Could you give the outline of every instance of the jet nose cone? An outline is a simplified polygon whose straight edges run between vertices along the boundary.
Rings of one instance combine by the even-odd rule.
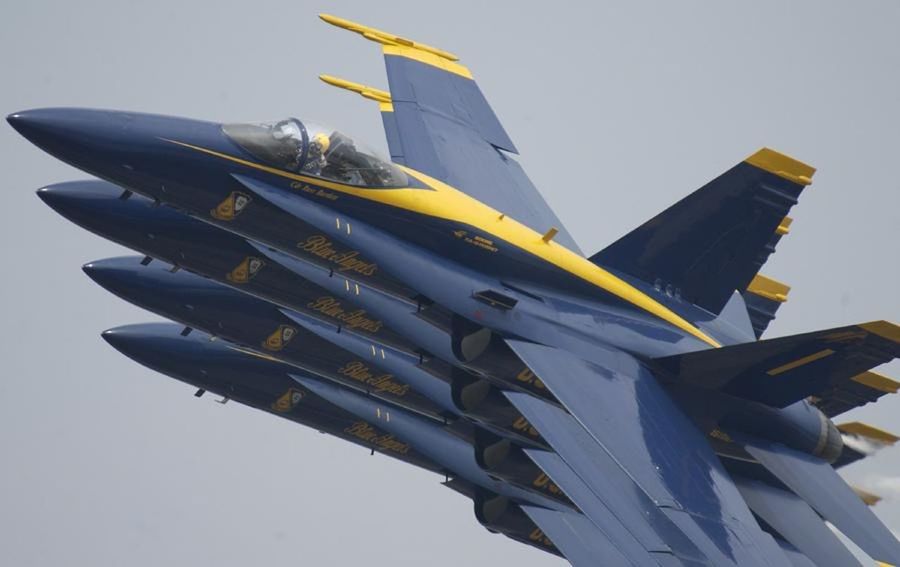
[[[117,218],[112,213],[116,205],[120,204],[119,197],[122,190],[110,184],[100,181],[74,181],[47,186],[37,190],[36,195],[47,205],[63,217],[89,230],[95,230],[105,220]]]
[[[105,341],[122,354],[143,365],[162,371],[172,365],[174,361],[183,359],[185,350],[192,347],[193,341],[186,339],[180,335],[182,326],[170,323],[143,323],[121,326],[104,331],[101,336]]]
[[[87,192],[80,189],[82,184],[77,182],[70,182],[42,187],[36,191],[37,196],[46,204],[52,208],[65,216],[65,212],[73,205],[85,200]]]
[[[145,332],[138,326],[124,326],[106,330],[101,333],[101,337],[114,348],[127,356],[133,358],[139,355],[144,349],[151,336]]]
[[[114,348],[127,356],[137,359],[155,352],[158,344],[163,343],[172,337],[177,337],[179,326],[165,323],[141,323],[116,327],[102,332],[101,337]]]
[[[15,130],[27,138],[34,132],[46,126],[51,113],[47,112],[49,109],[44,110],[40,109],[33,109],[14,113],[7,116],[6,120]]]
[[[17,131],[21,132],[20,128],[24,126],[27,121],[27,112],[19,112],[8,115],[6,119],[9,124]]]
[[[94,261],[82,266],[82,271],[96,283],[105,289],[117,295],[126,295],[139,289],[142,279],[137,269],[141,268],[140,257],[120,257]]]
[[[54,137],[66,134],[66,131],[71,129],[72,123],[77,118],[80,111],[76,109],[49,108],[28,110],[14,113],[7,116],[7,121],[17,132],[37,145],[42,146],[42,142]]]
[[[93,171],[99,164],[104,163],[103,157],[120,151],[126,142],[133,116],[126,113],[112,111],[72,108],[45,108],[17,112],[7,117],[7,121],[24,137],[43,150],[61,160],[87,171]]]

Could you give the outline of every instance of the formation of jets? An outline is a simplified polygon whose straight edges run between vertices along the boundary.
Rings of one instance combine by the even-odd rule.
[[[124,299],[175,322],[122,326],[102,333],[112,346],[137,362],[192,386],[285,418],[436,473],[453,489],[473,501],[476,519],[487,528],[577,565],[715,565],[842,566],[860,564],[825,523],[830,523],[877,561],[900,563],[900,543],[868,508],[878,497],[848,486],[835,470],[899,438],[862,422],[835,425],[831,418],[900,389],[899,383],[870,370],[900,355],[900,326],[877,321],[771,339],[761,338],[790,288],[758,272],[790,227],[789,211],[813,177],[814,168],[770,149],[762,149],[591,257],[582,253],[515,160],[516,149],[466,67],[447,51],[326,14],[321,19],[382,45],[390,92],[324,75],[323,81],[378,102],[391,158],[385,160],[337,130],[295,118],[256,124],[223,124],[139,113],[66,108],[29,110],[8,116],[11,126],[43,151],[98,178],[52,185],[38,191],[40,199],[74,223],[142,254],[87,263],[83,269],[95,282]]]

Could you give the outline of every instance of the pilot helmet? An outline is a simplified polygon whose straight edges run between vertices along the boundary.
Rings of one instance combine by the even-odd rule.
[[[329,149],[330,145],[330,140],[329,136],[323,133],[316,133],[313,137],[310,143],[312,149],[317,150],[319,154],[324,154]]]

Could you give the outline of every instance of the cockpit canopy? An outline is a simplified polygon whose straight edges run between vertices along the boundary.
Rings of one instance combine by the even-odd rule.
[[[257,159],[266,164],[292,173],[317,177],[355,186],[381,188],[408,186],[408,178],[402,170],[389,161],[379,157],[369,149],[357,144],[351,139],[338,131],[293,118],[276,122],[251,124],[245,123],[224,125],[223,129],[226,135]]]

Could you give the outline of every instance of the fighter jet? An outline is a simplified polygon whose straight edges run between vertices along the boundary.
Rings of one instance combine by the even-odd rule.
[[[62,108],[31,110],[9,115],[8,122],[36,146],[100,180],[51,185],[37,194],[72,222],[146,255],[86,264],[87,275],[120,297],[178,322],[179,326],[109,330],[103,337],[130,357],[179,380],[266,411],[281,414],[447,477],[445,484],[473,499],[477,519],[489,529],[569,560],[574,565],[858,565],[826,521],[878,561],[900,563],[900,543],[867,507],[878,497],[848,486],[835,470],[898,438],[869,424],[834,424],[832,417],[900,390],[900,384],[871,370],[900,355],[900,326],[883,320],[777,338],[762,337],[790,288],[759,272],[792,223],[788,213],[812,180],[814,167],[764,147],[609,246],[590,256],[583,254],[520,167],[515,146],[466,67],[447,51],[330,15],[322,20],[382,45],[389,91],[326,76],[321,80],[378,102],[391,157],[387,160],[336,129],[294,117],[262,123],[218,123],[129,112]]]

